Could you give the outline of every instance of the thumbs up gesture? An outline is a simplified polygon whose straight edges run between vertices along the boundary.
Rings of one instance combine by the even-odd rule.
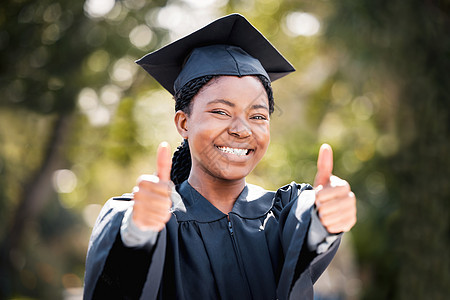
[[[170,194],[171,186],[170,182],[171,162],[171,152],[169,144],[166,142],[162,142],[159,146],[157,153],[157,175],[141,175],[138,179],[134,194],[134,198],[133,215],[132,213],[133,222],[142,230],[147,230],[149,229],[158,232],[162,230],[171,217],[170,209],[172,205],[170,198]]]
[[[356,199],[354,194],[351,190],[348,182],[333,175],[332,176],[333,164],[333,157],[332,148],[327,144],[323,144],[320,149],[317,164],[317,172],[314,183],[314,187],[316,191],[316,198],[315,202],[321,222],[328,232],[333,233],[338,233],[348,231],[353,227],[356,222]]]

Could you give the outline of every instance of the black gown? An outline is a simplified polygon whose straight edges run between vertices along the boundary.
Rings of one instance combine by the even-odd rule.
[[[130,248],[123,245],[119,234],[124,213],[132,203],[131,198],[114,198],[108,201],[100,214],[91,237],[86,263],[84,299],[309,299],[313,298],[313,284],[328,265],[337,250],[340,239],[336,240],[327,251],[319,255],[308,251],[305,241],[310,222],[311,210],[314,204],[314,192],[310,185],[292,183],[281,188],[274,193],[253,185],[246,185],[228,216],[216,208],[185,181],[177,189],[183,201],[174,211],[171,219],[159,234],[156,244],[152,247]]]

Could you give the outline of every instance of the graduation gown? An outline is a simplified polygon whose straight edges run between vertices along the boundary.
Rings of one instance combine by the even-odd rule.
[[[336,252],[340,239],[336,240],[327,251],[319,255],[306,249],[306,240],[314,202],[314,192],[310,185],[292,183],[281,188],[276,192],[267,191],[259,187],[248,184],[241,193],[228,216],[217,209],[186,181],[176,188],[182,199],[166,226],[159,234],[155,245],[141,248],[129,248],[123,245],[120,236],[120,228],[124,213],[133,203],[129,197],[113,198],[106,203],[99,216],[91,237],[86,262],[84,299],[309,299],[313,299],[313,284],[328,265]]]

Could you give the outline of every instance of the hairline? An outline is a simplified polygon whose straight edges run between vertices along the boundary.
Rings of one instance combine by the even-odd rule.
[[[270,101],[269,97],[268,92],[264,84],[258,76],[259,75],[264,76],[267,80],[267,77],[262,74],[257,74],[253,75],[245,75],[241,76],[235,75],[204,75],[207,76],[213,76],[208,82],[203,85],[191,99],[188,106],[188,112],[184,112],[189,116],[191,112],[195,97],[201,93],[202,93],[205,88],[210,86],[216,83],[220,78],[227,77],[236,77],[240,78],[245,77],[252,77],[256,79],[262,86],[266,95],[268,104],[267,110],[269,111],[269,115],[271,115],[270,106]],[[268,79],[269,84],[270,83],[270,79]],[[274,102],[274,99],[271,100]],[[197,77],[200,78],[202,77]]]

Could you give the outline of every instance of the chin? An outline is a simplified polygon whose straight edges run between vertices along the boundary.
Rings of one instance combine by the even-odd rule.
[[[251,170],[243,170],[238,168],[232,167],[226,167],[219,170],[216,170],[216,177],[223,180],[230,181],[235,181],[245,179],[251,172]]]

